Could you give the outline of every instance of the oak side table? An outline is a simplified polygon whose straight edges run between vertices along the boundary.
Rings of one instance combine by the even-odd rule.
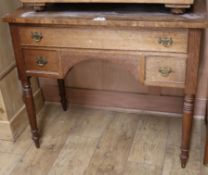
[[[12,13],[5,16],[4,21],[9,23],[10,27],[18,70],[23,89],[24,99],[32,132],[32,137],[37,148],[40,146],[39,141],[40,136],[37,125],[35,110],[30,81],[30,76],[39,77],[44,77],[58,79],[61,101],[64,110],[67,110],[67,101],[65,97],[64,84],[64,78],[71,68],[82,61],[91,59],[95,60],[106,60],[124,66],[139,81],[145,85],[184,89],[184,106],[182,130],[181,157],[181,164],[184,169],[186,165],[189,153],[193,115],[194,103],[197,85],[197,79],[201,45],[201,40],[204,29],[208,27],[208,21],[205,0],[196,0],[192,10],[183,15],[174,15],[162,6],[146,5],[109,5],[80,5],[70,4],[50,6],[44,12],[36,12],[32,9],[21,8]]]

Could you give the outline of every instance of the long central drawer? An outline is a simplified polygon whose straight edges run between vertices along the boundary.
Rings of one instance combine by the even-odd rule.
[[[68,28],[58,28],[36,27],[19,27],[20,40],[22,46],[31,46],[52,47],[75,48],[98,49],[121,50],[144,51],[170,52],[181,53],[187,53],[188,30],[177,30],[169,29],[171,30],[163,29],[157,29],[153,30],[149,29],[122,29],[114,28],[110,29],[106,28]]]

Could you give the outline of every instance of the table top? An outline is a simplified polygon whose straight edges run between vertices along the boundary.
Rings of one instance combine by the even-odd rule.
[[[10,23],[26,24],[61,25],[97,26],[101,26],[142,27],[156,27],[160,28],[164,27],[175,28],[208,28],[208,18],[206,6],[206,0],[196,0],[196,1],[192,8],[188,10],[185,14],[177,15],[171,14],[169,10],[162,5],[132,4],[52,4],[47,7],[45,11],[41,12],[37,12],[30,8],[20,8],[10,14],[6,14],[3,18],[4,21]]]
[[[81,3],[85,2],[86,3],[92,3],[96,2],[103,3],[160,3],[165,4],[163,3],[170,4],[193,4],[194,0],[20,0],[21,2],[26,3],[52,3],[56,2],[57,4],[57,2],[68,3],[72,2],[73,3]]]

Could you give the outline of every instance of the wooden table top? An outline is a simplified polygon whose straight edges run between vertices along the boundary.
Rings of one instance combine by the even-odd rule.
[[[94,26],[106,26],[139,27],[149,27],[190,28],[208,28],[208,17],[206,7],[206,0],[197,0],[192,8],[184,14],[178,15],[171,14],[169,10],[162,5],[128,4],[63,4],[49,5],[45,11],[41,12],[36,12],[30,8],[20,8],[13,12],[4,16],[3,21],[10,23],[28,24],[59,25],[76,25],[83,26],[81,25]]]
[[[97,2],[102,3],[160,3],[165,4],[163,3],[170,4],[193,4],[194,0],[20,0],[21,2],[26,3],[53,3],[57,2],[56,3],[60,2],[65,3],[71,3],[69,2],[76,3],[84,3],[82,2],[89,3]]]

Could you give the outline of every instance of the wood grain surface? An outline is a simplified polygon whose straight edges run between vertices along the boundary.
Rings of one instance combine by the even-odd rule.
[[[201,121],[195,120],[193,128],[193,135],[191,156],[187,168],[182,170],[180,167],[178,155],[181,135],[180,133],[181,119],[179,118],[156,115],[157,116],[141,113],[134,114],[128,113],[121,113],[102,110],[95,110],[73,106],[68,112],[63,112],[61,105],[47,103],[40,115],[40,120],[41,131],[44,136],[42,140],[43,147],[38,150],[33,146],[30,136],[28,128],[15,143],[7,142],[0,140],[0,161],[2,165],[0,168],[0,174],[17,175],[30,175],[34,174],[41,175],[68,175],[69,171],[73,175],[83,175],[89,172],[95,172],[98,174],[106,174],[111,175],[115,174],[124,175],[138,175],[138,173],[142,175],[191,175],[195,174],[206,175],[208,172],[208,168],[202,165],[203,146],[205,141],[205,124]],[[96,119],[96,125],[103,126],[100,130],[95,126],[90,118]],[[161,133],[160,137],[156,136],[154,130]],[[144,139],[146,135],[150,138],[154,137],[154,142],[150,139]],[[80,123],[82,123],[81,128],[83,132],[79,132]],[[140,147],[143,151],[138,154]],[[73,135],[69,130],[74,130]],[[116,154],[112,154],[114,149]],[[145,149],[146,146],[151,149]],[[138,156],[142,153],[142,157]],[[140,136],[143,139],[139,140]]]
[[[21,8],[14,12],[9,14],[5,15],[3,20],[10,23],[29,24],[53,24],[68,25],[72,26],[76,25],[83,26],[93,26],[132,27],[152,27],[159,28],[163,27],[172,28],[206,28],[208,25],[206,11],[206,0],[196,0],[193,7],[192,11],[184,15],[174,15],[165,9],[160,7],[159,8],[155,8],[152,6],[145,7],[141,5],[133,6],[106,6],[88,6],[80,11],[80,6],[64,5],[63,8],[59,9],[59,13],[56,13],[56,10],[51,10],[43,12],[35,12],[34,10]],[[144,9],[148,9],[152,13],[146,13]],[[103,11],[107,11],[104,14]],[[121,13],[123,15],[117,15]]]
[[[46,77],[51,75],[52,76],[58,76],[62,75],[62,71],[60,67],[60,60],[58,52],[51,50],[40,50],[25,49],[27,50],[23,50],[23,52],[25,63],[26,72],[30,75],[45,75]],[[47,62],[44,66],[43,64],[42,66],[37,64],[37,59],[40,58]]]
[[[187,59],[178,57],[176,58],[168,56],[166,57],[161,57],[147,56],[145,60],[145,69],[144,67],[145,73],[145,78],[144,82],[147,86],[148,85],[163,87],[173,87],[184,88],[185,84],[186,61],[186,60]],[[159,72],[164,70],[167,71],[169,70],[171,72]]]
[[[145,59],[145,61],[129,64],[137,66],[133,72],[139,73],[141,66],[146,61],[144,69],[141,74],[141,75],[145,76],[144,81],[145,83],[158,86],[157,84],[161,82],[167,83],[167,87],[181,87],[175,84],[181,83],[183,88],[185,88],[185,94],[182,133],[181,160],[181,164],[182,168],[185,168],[189,155],[190,142],[191,138],[194,104],[195,99],[200,52],[201,34],[206,25],[206,17],[204,14],[199,26],[199,21],[190,20],[193,24],[197,24],[196,27],[187,25],[185,34],[186,38],[185,40],[177,41],[176,33],[171,29],[172,36],[154,36],[156,30],[162,31],[164,26],[159,23],[152,23],[152,33],[148,32],[150,26],[146,26],[128,25],[132,29],[121,33],[125,30],[124,26],[115,25],[116,32],[111,30],[112,26],[110,25],[105,28],[102,24],[98,27],[96,25],[88,31],[86,30],[91,26],[90,22],[85,30],[85,28],[81,30],[78,27],[71,31],[72,27],[65,28],[72,23],[69,22],[66,26],[62,26],[62,24],[52,21],[50,28],[44,31],[32,31],[32,40],[27,39],[27,35],[23,36],[26,32],[21,33],[21,26],[15,22],[8,21],[10,24],[16,59],[19,72],[19,76],[22,83],[24,99],[32,132],[32,138],[37,148],[40,148],[40,136],[37,124],[35,109],[30,81],[27,70],[29,65],[33,64],[33,67],[35,67],[34,61],[30,59],[22,61],[22,57],[26,53],[21,53],[23,47],[28,45],[21,41],[26,37],[26,42],[31,41],[39,44],[35,46],[50,47],[55,47],[61,50],[65,48],[93,49],[112,50],[113,53],[120,50],[125,51],[129,51],[136,45],[136,47],[141,48],[142,52],[160,50],[157,52],[163,52],[163,48],[168,48],[167,53],[170,52],[181,52],[188,55],[186,62],[184,59],[180,70],[173,57],[171,60],[159,58],[147,59],[146,57],[148,53],[142,55],[140,59]],[[95,161],[89,171],[89,174],[93,174],[102,173],[102,171],[109,171],[113,174],[120,174],[123,170],[119,168],[120,164],[116,167],[106,164],[103,169],[99,169],[99,162]],[[53,57],[46,50],[46,52],[51,59],[47,68],[48,61],[44,59],[44,63],[45,69],[54,71],[53,67],[57,55]],[[180,50],[171,50],[172,47],[177,45],[182,42],[185,46],[185,52]],[[70,60],[64,59],[65,61],[62,60],[61,65],[65,64],[69,64],[66,70],[70,70],[77,62],[74,65]],[[129,60],[132,61],[132,59],[120,60],[109,58],[113,62],[124,63],[128,66]],[[166,30],[170,30],[171,26],[167,25],[173,23],[175,19],[174,17],[173,20],[162,20],[162,22],[167,23]],[[132,30],[136,27],[141,27],[141,31],[132,36]],[[163,77],[155,76],[158,68]],[[81,26],[82,22],[77,19],[77,26]],[[101,17],[97,17],[92,20],[95,21],[100,21]],[[57,24],[60,28],[56,31],[53,31]],[[140,34],[143,29],[143,27],[147,28],[141,36]],[[46,37],[50,36],[54,33],[55,39]],[[63,79],[66,73],[60,75],[60,79]],[[63,67],[61,68],[56,67],[57,71],[61,71]],[[154,38],[157,38],[157,46],[154,42]],[[106,40],[107,36],[110,36],[109,42]],[[158,45],[162,46],[162,50],[158,49]],[[63,33],[63,35],[58,36],[56,33]],[[107,21],[104,16],[101,21]],[[177,78],[182,74],[182,80]],[[138,17],[137,22],[143,21]],[[34,19],[34,22],[30,24],[31,26],[36,23]],[[56,41],[56,45],[53,44],[52,40]],[[38,69],[36,66],[35,70],[38,74]],[[144,36],[146,31],[149,36]],[[39,66],[43,63],[36,62]],[[41,21],[38,27],[42,27]],[[69,41],[66,45],[63,41]],[[143,42],[143,45],[137,45],[137,44]],[[130,44],[125,46],[126,41]],[[50,31],[52,34],[45,34]],[[94,35],[90,35],[93,30]],[[169,78],[164,81],[164,77]],[[152,81],[158,83],[148,83]],[[41,14],[36,12],[37,16]],[[187,38],[187,34],[189,34],[189,39]],[[44,40],[46,43],[41,44]],[[194,14],[198,14],[196,10]],[[58,17],[62,17],[60,13]],[[186,25],[186,21],[182,24]],[[66,36],[66,40],[62,36]],[[74,40],[76,42],[69,43]],[[41,73],[37,76],[41,77]],[[171,76],[175,74],[175,78]],[[98,167],[96,167],[96,163],[98,163]],[[175,30],[178,29],[175,25]],[[188,46],[188,54],[187,51],[187,44]],[[123,21],[125,24],[125,17]],[[183,28],[181,25],[180,30]],[[74,38],[71,36],[77,36]],[[28,46],[34,46],[33,44]],[[155,50],[150,49],[155,48]],[[33,55],[28,57],[33,57]],[[166,66],[167,63],[169,67]]]
[[[191,4],[195,1],[193,0],[21,0],[21,2],[26,3],[79,3],[86,2],[90,3],[94,2],[105,3],[112,3],[110,2],[115,3],[158,3],[175,4]]]
[[[21,45],[26,46],[56,47],[73,48],[95,49],[112,50],[120,50],[149,51],[165,52],[186,53],[187,51],[187,40],[188,34],[187,30],[180,30],[175,29],[171,30],[163,29],[144,29],[146,30],[138,29],[123,29],[119,28],[115,29],[99,27],[82,27],[84,28],[77,27],[61,28],[39,27],[21,27],[17,30],[19,31]],[[173,43],[170,47],[166,47],[159,43],[159,39],[163,39],[165,38],[171,38]],[[31,37],[31,33],[35,33],[36,32],[41,33],[43,39],[39,42],[34,42]],[[62,36],[64,36],[64,41],[62,37]]]

